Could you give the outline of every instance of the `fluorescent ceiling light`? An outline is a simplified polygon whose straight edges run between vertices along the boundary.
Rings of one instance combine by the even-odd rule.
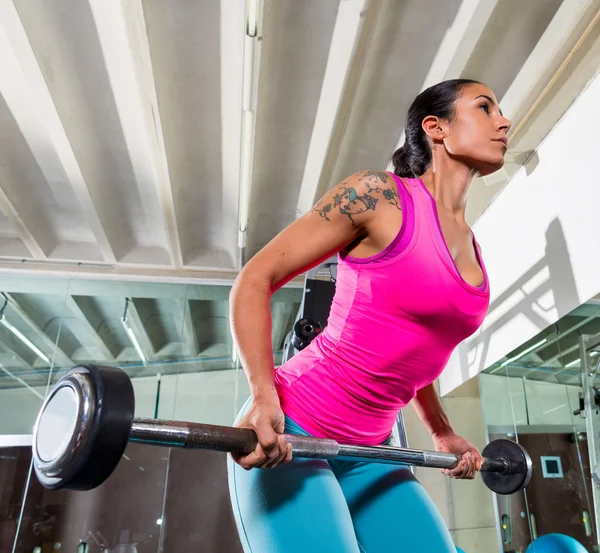
[[[248,36],[253,38],[257,36],[258,16],[258,0],[246,0],[246,23],[247,25],[246,32]]]
[[[503,367],[519,359],[534,350],[538,347],[545,343],[549,339],[545,338],[521,352],[517,355],[504,361],[499,367]]]
[[[50,364],[50,359],[38,348],[27,338],[17,329],[7,321],[3,315],[0,319],[0,323],[4,326],[10,331],[31,350],[47,363]]]
[[[579,363],[580,361],[579,357],[578,359],[575,360],[565,365],[565,368],[571,367]]]
[[[250,193],[252,166],[253,136],[254,130],[254,115],[252,111],[244,111],[243,116],[242,146],[239,199],[238,247],[242,248],[245,247],[250,197]]]
[[[136,337],[133,331],[129,325],[126,318],[121,319],[122,324],[126,331],[129,337],[141,360],[145,363],[147,362],[146,358]]]

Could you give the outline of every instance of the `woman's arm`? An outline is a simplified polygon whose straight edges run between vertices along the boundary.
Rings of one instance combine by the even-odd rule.
[[[459,463],[454,469],[442,469],[442,473],[453,478],[466,479],[474,479],[475,471],[479,470],[483,459],[475,446],[467,440],[455,433],[444,410],[440,399],[433,383],[419,390],[412,402],[415,410],[431,434],[436,451],[456,454],[462,456]]]
[[[440,399],[436,391],[433,383],[419,390],[412,402],[413,406],[419,417],[433,437],[454,432],[444,410]]]
[[[371,182],[365,181],[363,172],[350,177],[332,189],[306,214],[287,227],[276,236],[248,262],[236,279],[230,295],[230,308],[231,328],[241,362],[249,381],[252,395],[256,398],[273,398],[273,361],[271,337],[271,321],[270,300],[273,293],[294,277],[318,265],[347,246],[358,238],[367,235],[369,223],[373,216],[375,209],[364,209],[365,203],[358,201],[348,209],[348,203],[353,204],[352,199],[366,195],[377,196],[381,194],[370,192],[368,185],[373,186]],[[349,210],[357,212],[350,215],[346,214]]]
[[[230,295],[230,325],[240,360],[249,382],[253,402],[248,412],[238,424],[256,430],[261,449],[247,457],[233,456],[244,467],[258,466],[267,468],[281,462],[281,447],[275,432],[283,432],[283,418],[274,384],[274,368],[271,337],[271,320],[270,301],[273,293],[294,277],[316,266],[358,239],[369,236],[369,229],[374,217],[374,211],[377,200],[385,201],[384,191],[396,187],[395,182],[384,172],[383,179],[375,183],[373,179],[379,179],[379,173],[361,172],[350,177],[327,193],[311,211],[291,224],[275,237],[248,262],[236,279]]]

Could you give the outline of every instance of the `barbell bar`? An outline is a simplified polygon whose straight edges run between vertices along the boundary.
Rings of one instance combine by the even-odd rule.
[[[135,398],[131,381],[125,372],[118,368],[90,364],[74,366],[61,377],[43,403],[34,426],[32,451],[36,476],[42,485],[50,489],[89,490],[101,485],[117,467],[129,442],[149,445],[246,453],[253,452],[258,441],[255,432],[249,429],[187,422],[134,418]],[[461,457],[454,454],[381,445],[375,446],[340,445],[336,440],[285,434],[285,440],[292,444],[293,457],[380,462],[427,467],[453,469],[459,462]],[[488,488],[499,494],[511,494],[526,487],[532,475],[531,458],[523,447],[513,441],[501,439],[490,442],[482,451],[481,477]]]

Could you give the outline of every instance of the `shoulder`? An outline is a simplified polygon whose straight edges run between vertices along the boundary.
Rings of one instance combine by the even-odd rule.
[[[387,171],[377,170],[361,170],[347,177],[335,187],[342,190],[351,188],[361,193],[382,194],[387,190],[397,193],[397,183],[395,175]],[[404,182],[402,179],[397,180]]]
[[[395,178],[392,174],[386,171],[370,170],[361,170],[345,178],[326,193],[311,210],[317,212],[328,221],[338,213],[349,218],[353,227],[367,225],[372,220],[375,210],[384,205],[390,205],[401,211],[401,200]]]
[[[399,185],[403,185],[410,195],[410,187],[406,179],[398,176],[389,171],[375,170],[364,170],[356,173],[351,177],[359,183],[364,183],[365,188],[376,188],[377,186],[382,190],[388,189],[392,193],[397,194]]]
[[[395,181],[394,177],[390,172],[381,170],[359,170],[345,180],[350,180],[355,183],[360,183],[367,188],[374,187],[378,185],[384,185],[388,186],[391,185],[395,186]]]
[[[374,211],[377,205],[391,205],[401,210],[401,201],[398,188],[400,182],[405,182],[401,179],[398,179],[390,172],[378,170],[361,170],[346,178],[331,191],[334,196],[334,202],[337,206],[341,203],[352,202],[354,207],[364,204],[369,211]]]

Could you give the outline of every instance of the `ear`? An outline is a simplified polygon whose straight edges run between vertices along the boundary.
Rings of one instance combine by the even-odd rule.
[[[428,116],[422,120],[422,127],[430,139],[434,141],[439,141],[443,140],[446,136],[445,128],[443,124],[441,119],[435,116]]]

